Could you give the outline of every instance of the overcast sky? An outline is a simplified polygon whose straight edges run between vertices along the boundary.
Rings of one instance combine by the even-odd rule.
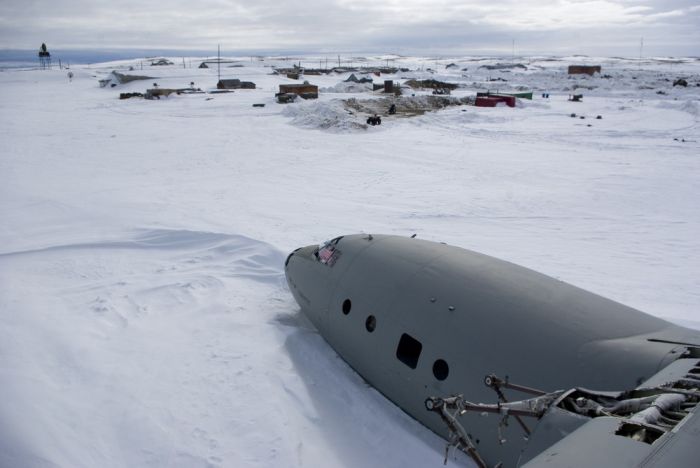
[[[700,56],[700,0],[495,0],[487,1],[463,0],[151,0],[0,0],[0,49],[36,49],[45,41],[50,49],[87,48],[133,48],[215,50],[218,43],[224,52],[296,52],[345,53],[360,52],[443,55],[458,54],[511,53],[515,41],[515,54],[574,54],[639,56],[641,37],[644,41],[643,55]]]

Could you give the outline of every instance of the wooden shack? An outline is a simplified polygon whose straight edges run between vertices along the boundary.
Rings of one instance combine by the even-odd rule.
[[[592,65],[570,65],[568,68],[568,74],[572,75],[575,74],[582,74],[593,75],[596,73],[601,73],[601,65],[590,66]]]
[[[279,94],[288,94],[290,93],[298,95],[305,99],[313,99],[318,98],[318,86],[306,83],[301,84],[279,84]]]

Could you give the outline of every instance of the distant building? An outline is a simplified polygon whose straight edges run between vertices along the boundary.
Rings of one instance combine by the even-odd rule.
[[[287,94],[289,93],[296,94],[305,99],[313,99],[318,98],[318,86],[307,83],[301,84],[279,84],[279,94]]]
[[[242,81],[239,79],[223,79],[218,81],[217,85],[217,89],[255,89],[256,87],[255,83],[246,81]]]
[[[594,66],[582,65],[570,65],[568,68],[568,74],[572,75],[575,74],[587,74],[592,76],[596,73],[601,73],[601,66],[599,65]]]

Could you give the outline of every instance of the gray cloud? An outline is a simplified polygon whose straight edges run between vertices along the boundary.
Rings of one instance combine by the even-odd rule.
[[[219,42],[228,52],[266,50],[388,52],[415,53],[477,53],[510,52],[513,38],[519,53],[581,53],[615,55],[636,55],[641,36],[650,55],[698,55],[697,45],[700,41],[700,8],[697,3],[685,0],[553,0],[546,1],[510,0],[488,2],[469,0],[327,0],[258,0],[144,1],[68,0],[4,0],[0,5],[0,47],[5,48],[35,48],[42,42],[61,48],[137,48],[212,49]]]

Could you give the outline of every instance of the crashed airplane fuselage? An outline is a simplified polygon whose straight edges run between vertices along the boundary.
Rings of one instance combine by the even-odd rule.
[[[676,456],[683,460],[685,449],[697,459],[697,449],[683,445],[683,431],[676,430],[682,421],[687,430],[700,430],[700,418],[695,415],[699,383],[696,364],[700,355],[700,333],[673,324],[528,269],[481,254],[439,243],[387,235],[350,235],[295,250],[286,260],[285,269],[289,287],[300,307],[330,345],[360,375],[410,415],[466,452],[481,466],[535,466],[546,465],[595,466],[597,460],[608,460],[603,466],[632,466],[653,455],[661,442],[676,436]],[[658,410],[659,416],[636,416],[650,408]],[[578,459],[582,450],[590,448],[593,458]],[[557,452],[547,451],[557,444]]]

